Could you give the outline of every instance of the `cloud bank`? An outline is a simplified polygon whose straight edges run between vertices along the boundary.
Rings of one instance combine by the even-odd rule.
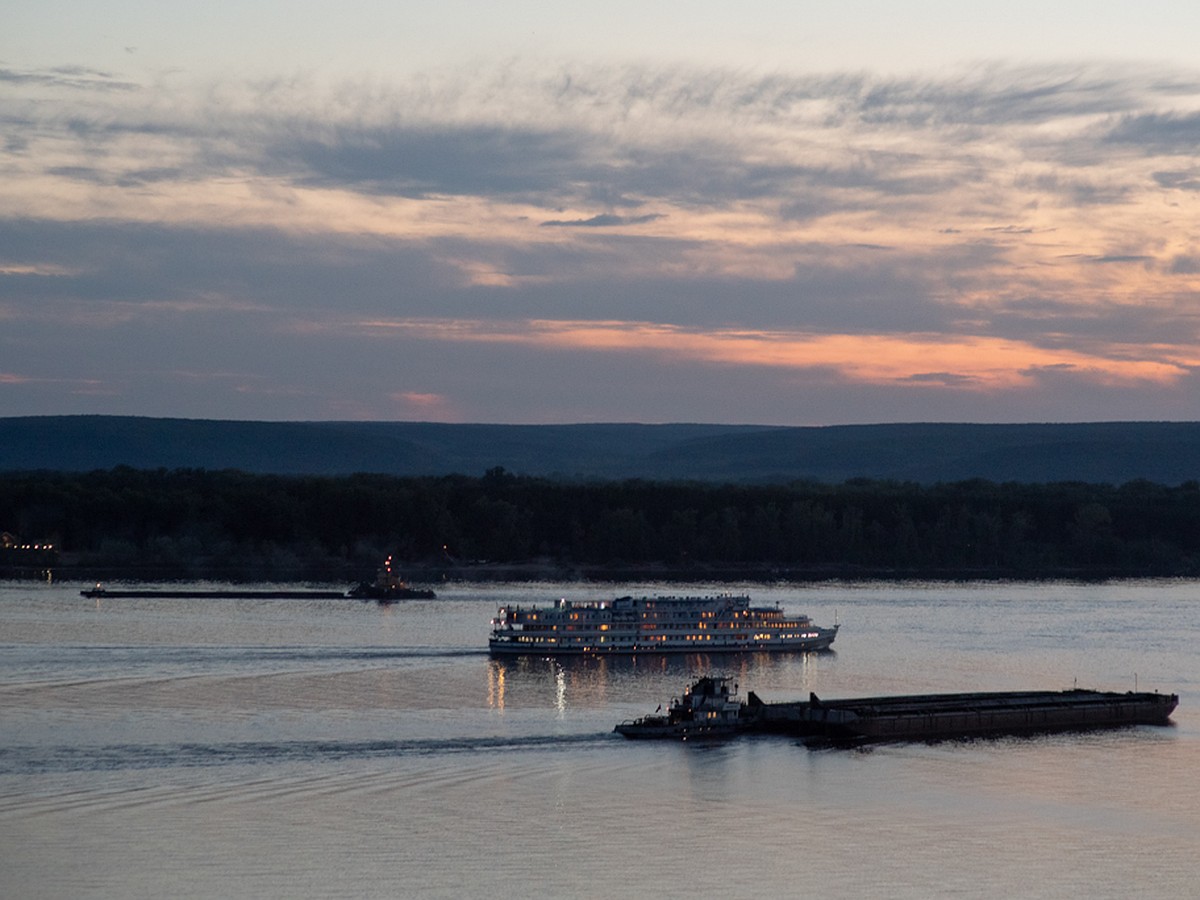
[[[1198,418],[1200,349],[1199,73],[1154,66],[985,66],[966,72],[904,79],[855,74],[754,76],[715,68],[542,66],[515,63],[388,84],[288,79],[194,83],[137,82],[93,69],[1,70],[0,227],[0,414],[100,412],[247,418],[421,418],[521,422],[629,420],[810,424],[864,421]]]

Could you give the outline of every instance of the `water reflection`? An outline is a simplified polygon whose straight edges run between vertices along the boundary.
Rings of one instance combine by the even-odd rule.
[[[504,710],[505,704],[507,667],[492,664],[487,667],[488,688],[487,693],[487,704],[490,709]]]
[[[561,665],[555,665],[555,669],[556,709],[560,718],[565,717],[566,707],[566,685],[565,672]]]
[[[765,653],[641,655],[608,657],[525,657],[490,659],[486,665],[487,706],[500,711],[513,704],[554,709],[561,719],[569,707],[594,708],[641,702],[653,697],[658,702],[675,695],[698,677],[709,675],[729,676],[743,693],[748,690],[782,699],[804,696],[811,690],[820,690],[820,671],[837,660],[833,651],[821,653],[769,654]]]

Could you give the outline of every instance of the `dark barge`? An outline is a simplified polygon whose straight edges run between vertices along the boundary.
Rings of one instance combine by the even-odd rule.
[[[779,734],[801,738],[808,744],[851,746],[876,742],[933,741],[1066,731],[1078,731],[1141,725],[1168,726],[1179,695],[1142,692],[1121,693],[1076,689],[1057,691],[981,692],[822,700],[812,693],[806,702],[765,703],[752,691],[737,712],[737,727],[726,729],[726,734]],[[634,736],[679,737],[668,729],[656,730],[643,728]],[[701,679],[690,691],[710,679]]]
[[[249,590],[227,589],[218,590],[168,589],[157,590],[121,589],[109,589],[96,587],[80,591],[82,597],[101,599],[160,598],[186,599],[347,599],[346,592],[313,590]]]
[[[807,702],[765,704],[751,691],[744,712],[754,731],[780,733],[839,744],[893,741],[922,741],[1123,727],[1135,725],[1166,725],[1179,700],[1176,694],[1137,692],[1121,693],[1076,689],[1064,691],[1035,691],[915,695],[822,701],[813,694]]]

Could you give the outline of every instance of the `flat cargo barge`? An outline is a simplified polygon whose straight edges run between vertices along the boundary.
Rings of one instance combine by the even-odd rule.
[[[1078,731],[1141,725],[1166,726],[1178,704],[1178,695],[1142,692],[1121,693],[1076,689],[1059,691],[977,692],[822,700],[814,694],[802,702],[765,703],[752,691],[738,709],[736,720],[721,732],[725,736],[748,733],[789,735],[803,739],[806,743],[850,746],[878,742],[931,741],[1066,731]],[[686,728],[654,728],[661,716],[650,716],[618,726],[616,731],[630,737],[687,737]],[[698,680],[684,696],[697,694],[710,677]]]
[[[1178,702],[1178,695],[1141,692],[1121,693],[1076,689],[1069,690],[915,695],[822,701],[813,694],[807,702],[766,704],[750,692],[745,710],[754,730],[820,739],[835,743],[861,743],[885,741],[919,741],[1144,725],[1166,725]]]
[[[80,591],[81,596],[88,598],[108,599],[155,598],[197,599],[348,599],[346,592],[311,590],[241,590],[233,589],[211,590],[150,590],[93,588]]]

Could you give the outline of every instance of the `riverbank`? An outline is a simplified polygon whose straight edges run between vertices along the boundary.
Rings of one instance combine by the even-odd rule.
[[[511,563],[476,562],[451,564],[401,563],[398,567],[410,584],[425,585],[453,582],[529,582],[542,581],[625,584],[659,582],[753,583],[886,582],[1035,581],[1102,581],[1128,579],[1188,577],[1189,573],[1141,568],[1134,571],[1110,566],[1026,569],[990,568],[905,568],[837,565],[807,566],[708,564],[577,565],[548,558]],[[178,566],[122,564],[107,565],[64,559],[49,567],[0,566],[0,579],[109,583],[133,583],[199,581],[223,583],[355,584],[368,578],[369,566],[304,564],[220,565],[197,563]]]

